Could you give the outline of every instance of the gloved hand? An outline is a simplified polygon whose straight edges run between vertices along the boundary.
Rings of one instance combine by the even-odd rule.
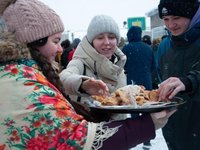
[[[162,128],[166,125],[167,122],[169,117],[174,113],[177,111],[175,110],[164,110],[160,112],[152,113],[150,114],[154,124],[155,128],[155,130]]]

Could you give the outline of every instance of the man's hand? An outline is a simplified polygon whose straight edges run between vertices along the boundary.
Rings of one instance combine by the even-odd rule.
[[[185,90],[185,86],[181,81],[179,78],[175,77],[171,77],[161,83],[159,86],[158,93],[159,91],[159,100],[172,99],[178,92],[183,91]]]

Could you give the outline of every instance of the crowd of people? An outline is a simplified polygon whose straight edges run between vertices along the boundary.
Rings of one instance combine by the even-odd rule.
[[[199,13],[199,2],[195,0],[161,0],[158,6],[159,16],[164,22],[169,34],[161,43],[153,43],[150,37],[146,36],[142,38],[142,29],[136,26],[131,27],[127,33],[128,44],[121,36],[118,25],[114,19],[107,15],[97,15],[93,17],[88,26],[86,35],[81,39],[75,39],[71,42],[67,39],[61,42],[61,37],[65,28],[59,15],[47,5],[38,0],[0,0],[0,70],[0,93],[1,97],[0,104],[0,149],[64,149],[107,150],[111,149],[120,150],[127,150],[136,146],[141,143],[150,144],[150,140],[154,139],[156,135],[156,130],[161,128],[169,150],[193,150],[200,149],[200,120],[198,116],[200,109],[199,98],[200,70]],[[131,118],[127,114],[99,113],[86,115],[76,104],[86,105],[88,98],[92,95],[108,96],[117,89],[130,84],[142,85],[149,90],[157,87],[160,100],[166,99],[171,100],[175,96],[179,96],[187,102],[176,109],[151,113],[133,114]],[[169,42],[168,46],[163,50],[161,44]]]

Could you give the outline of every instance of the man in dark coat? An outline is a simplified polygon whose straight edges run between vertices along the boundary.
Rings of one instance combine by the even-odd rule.
[[[127,84],[131,84],[134,83],[138,85],[143,85],[147,90],[151,90],[152,88],[152,73],[156,68],[155,60],[153,52],[150,46],[142,41],[142,31],[140,27],[136,26],[132,26],[129,30],[127,34],[127,36],[129,44],[125,45],[122,50],[123,52],[127,57],[127,61],[125,66],[125,70],[127,75]]]
[[[169,31],[171,35],[171,45],[164,55],[161,56],[160,65],[162,79],[165,80],[160,84],[159,91],[159,99],[172,99],[175,95],[182,98],[187,102],[177,109],[179,110],[170,118],[168,123],[163,129],[163,134],[168,146],[169,150],[200,150],[200,87],[199,89],[200,81],[200,13],[199,4],[198,0],[160,0],[160,3],[158,7],[159,13],[160,18],[164,21],[166,27]]]

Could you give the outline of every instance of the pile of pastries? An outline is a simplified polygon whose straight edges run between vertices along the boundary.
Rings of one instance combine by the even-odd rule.
[[[130,105],[141,106],[146,103],[151,102],[157,102],[158,100],[158,91],[156,90],[150,90],[152,91],[146,90],[143,86],[133,85],[128,85],[118,89],[109,96],[99,96],[95,95],[91,96],[92,98],[93,99],[101,103],[101,105],[108,106],[112,106],[119,105],[117,106],[126,105]]]

